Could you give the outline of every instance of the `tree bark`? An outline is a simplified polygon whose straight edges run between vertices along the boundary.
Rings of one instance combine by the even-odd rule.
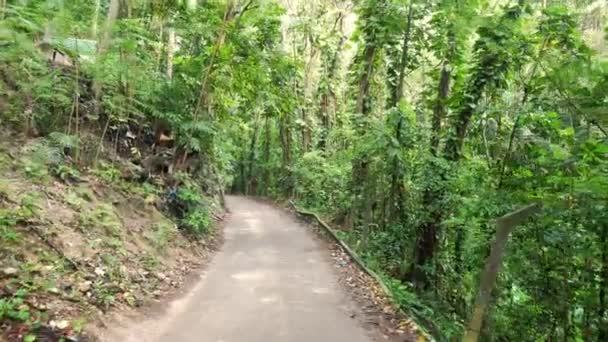
[[[601,257],[602,261],[600,273],[599,296],[598,300],[599,304],[598,313],[598,327],[599,325],[598,341],[604,341],[608,340],[608,320],[606,316],[608,308],[607,298],[608,284],[608,225],[604,220],[601,233],[601,249],[602,247]]]
[[[336,32],[340,32],[340,38],[336,47],[336,49],[331,58],[326,69],[327,89],[319,89],[320,95],[320,106],[319,113],[323,128],[321,132],[318,145],[320,150],[325,150],[327,142],[327,137],[331,129],[336,110],[336,95],[331,82],[336,78],[339,58],[342,51],[342,47],[346,41],[346,37],[343,32],[344,30],[344,15],[341,11],[338,15],[336,22],[332,31],[332,35],[336,34]]]
[[[430,146],[431,154],[436,157],[438,152],[439,141],[441,133],[441,128],[443,119],[446,113],[446,103],[450,90],[451,77],[450,56],[443,61],[438,88],[437,98],[433,110]]]
[[[111,0],[106,20],[104,25],[102,37],[99,42],[98,50],[100,54],[105,53],[110,44],[112,29],[112,27],[118,16],[120,8],[120,0]]]
[[[403,37],[402,51],[400,61],[398,65],[398,79],[391,98],[392,107],[397,106],[403,97],[403,90],[405,74],[405,69],[409,56],[409,43],[411,39],[411,33],[413,17],[413,1],[411,1],[408,8],[408,15],[407,19],[406,28]]]
[[[255,194],[257,191],[255,184],[256,184],[255,179],[254,173],[255,155],[255,150],[257,143],[259,127],[258,120],[259,122],[258,114],[256,114],[254,120],[254,130],[251,138],[249,150],[249,155],[247,163],[248,164],[247,179],[247,183],[246,194],[249,195]]]
[[[279,120],[279,132],[281,144],[282,152],[282,167],[286,178],[285,183],[285,193],[289,198],[293,193],[294,186],[293,182],[291,169],[292,165],[292,142],[291,121],[288,113],[283,113]]]
[[[102,56],[106,52],[110,42],[112,30],[115,20],[117,19],[120,8],[120,0],[111,0],[105,23],[103,28],[103,32],[101,37],[98,42],[98,55]],[[102,88],[100,82],[94,79],[92,83],[92,88],[95,100],[94,103],[94,111],[97,116],[99,116],[101,110],[100,101]]]
[[[166,69],[166,73],[167,79],[171,80],[173,77],[173,62],[175,47],[175,29],[171,27],[172,28],[168,28],[167,54]]]
[[[370,108],[368,99],[369,95],[370,85],[370,80],[372,76],[374,69],[374,62],[376,51],[376,45],[372,42],[368,42],[364,50],[364,70],[359,80],[358,91],[356,105],[356,113],[366,117],[370,112]]]
[[[407,276],[416,286],[426,287],[428,283],[428,275],[423,269],[433,259],[437,249],[439,230],[443,215],[440,208],[436,205],[437,199],[443,196],[440,189],[427,187],[423,194],[423,207],[429,209],[429,216],[421,226],[417,234],[416,243],[414,253],[414,261],[411,266]],[[439,138],[441,134],[441,126],[446,113],[446,102],[449,97],[452,74],[452,64],[456,49],[456,44],[453,32],[451,30],[447,32],[448,45],[448,49],[443,61],[439,80],[437,97],[433,112],[430,147],[430,151],[433,156],[438,157],[438,152]],[[436,170],[438,178],[443,180],[445,177],[442,170],[434,167],[434,161],[431,161],[430,167]]]
[[[91,28],[91,35],[93,39],[97,39],[98,29],[98,24],[100,8],[101,4],[101,0],[95,0],[94,11]]]
[[[372,205],[368,187],[369,163],[367,156],[361,156],[353,160],[353,183],[355,199],[354,200],[356,204],[354,209],[360,211],[363,220],[363,224],[366,228],[371,224],[372,218]],[[374,69],[374,62],[376,51],[376,44],[368,41],[364,51],[364,70],[359,81],[356,112],[359,116],[359,136],[365,135],[365,120],[371,111],[368,98],[369,96],[370,82]]]
[[[269,167],[270,163],[270,151],[272,134],[271,129],[271,118],[267,115],[265,119],[265,125],[264,154],[264,167],[263,186],[263,190],[265,195],[269,194],[271,176]]]
[[[404,216],[403,206],[405,201],[404,174],[397,155],[392,159],[391,189],[389,203],[390,212],[389,219],[392,221],[403,222]],[[409,43],[411,39],[411,32],[413,16],[413,3],[409,2],[408,17],[403,37],[402,49],[397,71],[398,79],[391,98],[391,108],[397,107],[403,96],[403,88],[406,66],[409,56]],[[395,131],[395,138],[401,147],[402,131],[404,118],[401,112],[397,124]]]
[[[195,106],[194,115],[194,120],[198,119],[200,113],[203,107],[207,106],[209,95],[208,85],[210,76],[214,69],[215,65],[215,61],[220,50],[224,43],[227,33],[227,23],[231,21],[236,14],[235,11],[235,0],[229,0],[224,13],[223,22],[214,44],[213,49],[207,63],[207,65],[204,70],[201,79],[201,83],[199,95]]]

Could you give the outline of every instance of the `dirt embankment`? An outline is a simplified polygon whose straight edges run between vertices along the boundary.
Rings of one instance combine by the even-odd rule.
[[[180,287],[188,273],[198,268],[218,242],[218,237],[211,231],[203,238],[192,238],[178,229],[177,223],[158,209],[164,206],[165,189],[150,182],[129,182],[120,178],[120,160],[99,165],[95,169],[79,170],[65,162],[51,170],[46,163],[48,153],[31,141],[18,146],[0,146],[0,272],[0,324],[4,337],[10,341],[31,341],[84,340],[80,333],[87,323],[96,320],[107,312],[144,305],[150,299],[162,297],[172,289]],[[216,219],[221,216],[221,208],[215,206]]]

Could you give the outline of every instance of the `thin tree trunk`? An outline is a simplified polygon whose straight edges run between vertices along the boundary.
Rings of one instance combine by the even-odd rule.
[[[404,214],[405,191],[403,183],[404,181],[404,173],[400,164],[398,155],[392,159],[391,189],[389,203],[390,212],[389,219],[392,221],[403,222]],[[403,38],[402,50],[399,63],[397,67],[398,79],[391,98],[391,108],[397,107],[403,96],[403,88],[406,66],[409,56],[409,46],[413,16],[413,3],[409,2],[408,17],[406,27]],[[401,145],[402,129],[404,119],[401,112],[399,118],[395,132],[395,137],[397,142]]]
[[[424,208],[428,208],[429,212],[428,217],[422,225],[417,233],[413,262],[410,267],[407,277],[417,286],[425,287],[428,283],[428,273],[424,271],[424,267],[433,259],[437,249],[439,229],[442,219],[442,211],[433,203],[443,195],[439,189],[435,187],[427,187],[423,193],[422,204]],[[430,149],[433,156],[437,156],[438,152],[439,138],[441,134],[441,128],[443,119],[446,113],[446,102],[449,96],[452,73],[452,67],[451,63],[456,51],[455,39],[452,31],[448,31],[448,50],[442,65],[438,87],[438,93],[433,112]],[[440,168],[436,168],[438,178],[442,180],[446,177],[440,170]],[[431,161],[430,167],[434,167],[434,161]]]
[[[271,132],[271,118],[267,115],[265,119],[265,130],[264,153],[264,158],[263,156],[264,164],[264,169],[263,184],[264,194],[267,195],[269,194],[270,186],[270,182],[271,176],[269,167],[270,163]]]
[[[0,0],[0,19],[4,19],[5,17],[6,6],[7,6],[6,0]]]
[[[173,77],[173,60],[175,48],[175,29],[171,27],[171,28],[168,29],[168,35],[167,50],[166,73],[167,79],[171,80]]]
[[[99,14],[101,5],[101,0],[95,0],[94,11],[91,28],[91,35],[93,39],[97,39],[98,29]]]
[[[315,47],[312,35],[308,35],[308,43],[310,52],[308,60],[305,67],[304,74],[303,90],[304,104],[302,107],[302,123],[303,121],[302,130],[302,149],[303,153],[309,152],[312,139],[312,124],[309,113],[309,109],[307,105],[310,97],[313,65],[319,50]]]
[[[224,22],[215,43],[210,57],[209,58],[208,64],[205,69],[202,76],[200,90],[194,113],[194,119],[197,119],[202,108],[207,106],[209,92],[208,87],[209,79],[215,65],[215,60],[220,50],[224,43],[227,32],[226,29],[227,22],[232,19],[234,5],[232,1],[228,5],[224,17]]]
[[[162,45],[164,41],[165,29],[164,23],[162,22],[161,21],[160,25],[158,37],[159,43],[159,45],[155,52],[156,54],[155,66],[155,70],[161,72],[162,65],[161,64],[162,50]]]
[[[446,102],[450,92],[451,74],[450,59],[449,57],[444,60],[441,71],[437,97],[433,110],[430,146],[431,154],[436,157],[438,154],[439,139],[441,134],[441,126],[446,113]]]
[[[336,110],[336,95],[331,83],[337,75],[339,57],[342,52],[342,47],[346,41],[346,37],[343,32],[344,30],[344,14],[340,12],[332,30],[332,35],[336,34],[336,32],[340,32],[340,40],[339,40],[335,51],[328,64],[327,69],[326,82],[327,89],[322,89],[320,84],[320,108],[319,113],[323,128],[321,132],[318,145],[320,150],[325,150],[327,143],[327,137],[331,129]]]
[[[517,130],[519,127],[522,115],[520,110],[515,119],[513,127],[510,134],[509,139],[507,150],[503,159],[501,163],[498,184],[498,188],[501,188],[503,184],[504,176],[506,169],[506,164],[510,161],[513,147]],[[539,67],[543,57],[543,53],[549,40],[545,39],[539,52],[539,54],[535,61],[535,62],[528,80],[524,86],[524,94],[521,101],[520,106],[522,109],[527,102],[529,97],[529,84],[533,79]]]
[[[374,71],[374,61],[376,53],[376,46],[372,43],[368,43],[364,51],[364,70],[359,80],[358,91],[356,103],[356,113],[366,117],[371,111],[368,100],[370,87],[370,80]]]
[[[599,296],[598,300],[599,304],[598,311],[598,327],[599,325],[598,341],[608,341],[608,320],[606,316],[608,312],[607,294],[608,290],[608,224],[603,222],[601,234],[601,249],[602,247],[601,257],[602,261],[600,273]]]
[[[409,5],[408,11],[408,15],[406,27],[403,37],[402,51],[399,66],[398,75],[398,79],[392,95],[392,107],[397,106],[401,100],[403,96],[403,89],[405,74],[405,69],[409,56],[409,43],[411,36],[411,32],[413,17],[413,0]]]
[[[285,193],[289,198],[293,194],[294,184],[293,184],[291,168],[292,164],[292,147],[291,124],[289,116],[289,113],[284,113],[279,120],[279,132],[282,150],[282,168],[285,175],[286,180],[285,187]]]
[[[353,160],[353,180],[355,200],[356,205],[354,209],[359,211],[363,220],[363,224],[366,228],[372,223],[372,206],[371,199],[368,195],[369,191],[368,176],[369,178],[369,162],[367,156],[361,156]],[[364,50],[364,70],[359,81],[356,109],[356,112],[359,116],[360,136],[365,135],[365,120],[371,111],[369,100],[370,80],[374,71],[374,61],[376,53],[376,45],[369,41]]]
[[[254,124],[254,130],[250,142],[249,151],[249,155],[247,163],[248,164],[247,175],[247,180],[246,184],[247,184],[246,194],[249,195],[255,194],[257,191],[255,184],[256,184],[255,179],[254,173],[255,155],[255,151],[257,143],[259,127],[259,118],[257,113],[256,113],[253,124]]]
[[[120,0],[111,0],[110,5],[107,16],[103,31],[102,38],[100,39],[98,49],[100,54],[105,53],[109,45],[111,37],[112,31],[112,27],[118,16],[120,8]]]
[[[120,7],[120,0],[111,0],[105,23],[103,28],[103,32],[98,42],[98,55],[101,56],[106,52],[110,42],[112,30],[113,25],[118,16],[119,11]],[[92,88],[95,100],[94,103],[94,111],[97,116],[99,116],[101,109],[100,101],[101,97],[101,83],[97,80],[93,78]]]

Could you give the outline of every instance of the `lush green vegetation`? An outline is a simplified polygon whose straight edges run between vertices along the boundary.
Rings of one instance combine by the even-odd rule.
[[[46,168],[28,167],[28,174],[41,182],[51,174],[65,179],[87,166],[98,166],[99,159],[109,148],[151,173],[178,174],[166,183],[180,203],[204,204],[204,199],[192,189],[219,196],[225,188],[244,194],[296,199],[300,205],[320,212],[345,230],[342,235],[387,279],[399,302],[426,317],[443,338],[459,338],[472,314],[480,278],[495,232],[495,219],[530,203],[540,203],[543,209],[513,230],[481,332],[483,340],[607,340],[608,334],[608,60],[605,46],[606,6],[602,1],[586,1],[322,0],[283,3],[269,0],[155,1],[4,0],[0,17],[0,118],[2,125],[31,136],[45,136],[46,144],[61,148],[61,155]],[[205,232],[210,221],[207,214],[178,207],[181,223],[191,233]],[[11,302],[7,301],[5,315],[11,315]],[[102,177],[117,178],[109,169]],[[52,55],[66,58],[50,61]]]

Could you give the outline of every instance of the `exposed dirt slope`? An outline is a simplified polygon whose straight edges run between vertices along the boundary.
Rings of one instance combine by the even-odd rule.
[[[32,340],[35,335],[38,341],[51,341],[76,336],[86,322],[94,319],[103,312],[125,306],[138,307],[150,298],[162,296],[166,291],[181,284],[184,276],[203,261],[209,249],[203,242],[189,239],[179,231],[175,223],[156,208],[163,196],[163,190],[148,183],[128,182],[117,176],[114,168],[100,166],[94,171],[82,171],[77,174],[70,170],[56,174],[65,180],[50,175],[47,167],[36,160],[36,141],[29,141],[19,148],[0,146],[0,266],[0,324],[6,338],[12,341]]]

